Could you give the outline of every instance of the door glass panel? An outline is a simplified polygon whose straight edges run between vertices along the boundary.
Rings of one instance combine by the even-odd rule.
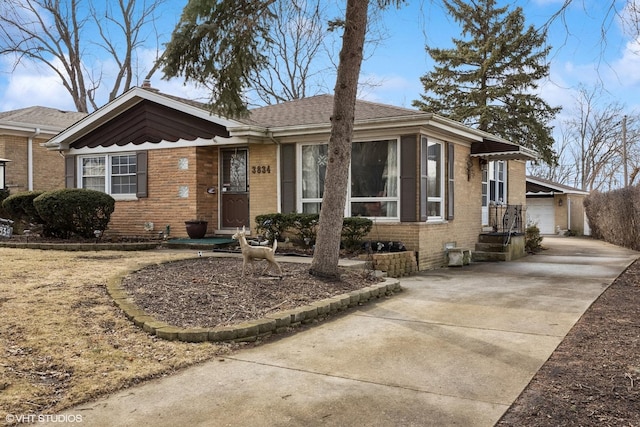
[[[247,192],[248,187],[247,172],[247,150],[236,150],[232,151],[227,151],[223,153],[223,192]]]

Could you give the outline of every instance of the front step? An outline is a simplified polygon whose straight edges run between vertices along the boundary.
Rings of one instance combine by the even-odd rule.
[[[512,235],[509,244],[504,245],[505,234],[479,234],[479,241],[475,246],[475,250],[472,255],[472,260],[479,262],[491,262],[510,261],[524,256],[524,236],[518,235],[519,236]]]
[[[475,262],[492,262],[511,261],[511,254],[508,252],[501,252],[479,251],[475,250],[472,254],[472,260]]]
[[[477,251],[492,252],[508,252],[509,250],[508,244],[507,246],[506,246],[501,243],[476,243],[475,246],[475,250]]]

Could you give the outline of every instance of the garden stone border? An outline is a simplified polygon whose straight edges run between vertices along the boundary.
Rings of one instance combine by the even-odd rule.
[[[269,314],[263,318],[228,326],[219,326],[208,328],[183,328],[171,325],[156,319],[137,306],[134,301],[122,285],[122,281],[129,272],[109,279],[106,288],[114,302],[135,325],[150,334],[155,335],[159,338],[172,341],[197,342],[252,342],[262,338],[266,338],[274,334],[282,334],[293,328],[321,321],[333,315],[351,308],[369,303],[386,296],[391,296],[403,290],[398,279],[387,278],[382,282],[354,291],[317,301],[305,306]]]
[[[112,242],[102,243],[75,243],[71,242],[59,243],[29,242],[18,242],[4,241],[0,240],[0,247],[10,248],[25,249],[55,250],[68,251],[98,251],[102,250],[123,251],[130,251],[149,250],[158,248],[160,244],[156,242],[110,243]]]

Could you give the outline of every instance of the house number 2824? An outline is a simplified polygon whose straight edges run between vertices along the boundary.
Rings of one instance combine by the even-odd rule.
[[[266,165],[268,166],[252,166],[252,173],[255,174],[267,174],[271,173],[271,170],[270,165]]]

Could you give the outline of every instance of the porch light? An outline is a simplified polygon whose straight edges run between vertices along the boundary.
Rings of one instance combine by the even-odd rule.
[[[6,163],[11,161],[11,160],[0,158],[0,190],[1,190],[5,189],[6,177],[5,169]]]
[[[563,206],[563,201],[562,199],[558,199],[558,206],[561,207]]]

